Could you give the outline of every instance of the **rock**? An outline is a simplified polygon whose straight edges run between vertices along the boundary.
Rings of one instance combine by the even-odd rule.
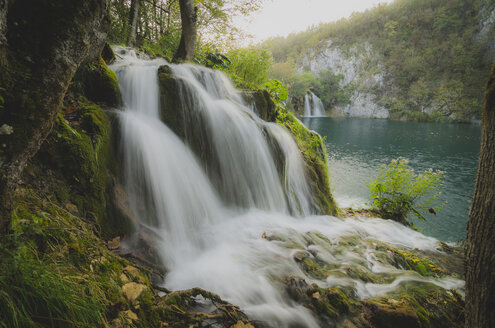
[[[99,57],[99,59],[81,66],[76,73],[73,80],[77,83],[71,84],[78,86],[80,89],[89,100],[99,103],[103,103],[109,106],[116,107],[122,103],[120,91],[116,75],[113,71],[109,69],[103,58]]]
[[[243,91],[242,96],[244,100],[248,105],[252,107],[259,117],[268,122],[274,122],[277,116],[276,107],[268,91],[264,90],[256,90],[254,91]]]
[[[102,50],[101,55],[101,56],[106,63],[108,65],[112,64],[115,60],[116,58],[115,54],[112,49],[110,45],[106,42]]]
[[[138,268],[131,266],[126,266],[123,270],[127,276],[128,277],[133,281],[143,284],[146,284],[148,279],[147,279],[146,275],[141,272]]]
[[[128,311],[123,311],[122,314],[124,317],[130,321],[135,322],[138,320],[138,316],[133,312],[130,310],[126,310]]]
[[[140,284],[133,282],[129,282],[131,283],[127,283],[122,287],[122,291],[125,297],[129,302],[133,303],[144,291],[148,289],[147,285]]]
[[[234,325],[229,328],[254,328],[254,326],[250,325],[252,324],[241,322],[243,321],[239,321]]]
[[[297,251],[293,256],[294,260],[298,261],[296,262],[301,262],[305,260],[309,256],[307,252],[301,251]]]
[[[123,326],[122,321],[118,318],[116,318],[112,320],[110,324],[112,328],[122,328]]]
[[[120,237],[118,236],[113,239],[109,241],[108,242],[108,247],[110,250],[114,250],[119,248],[120,246]]]
[[[77,206],[71,203],[67,203],[66,205],[65,203],[65,207],[67,211],[68,211],[72,214],[74,214],[74,215],[78,213],[78,209]]]
[[[120,276],[121,281],[124,283],[126,283],[130,281],[126,274],[122,273]]]

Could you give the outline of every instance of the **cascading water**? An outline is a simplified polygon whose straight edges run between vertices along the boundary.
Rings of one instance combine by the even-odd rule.
[[[304,104],[305,108],[304,115],[306,117],[324,117],[326,116],[323,103],[322,103],[321,99],[316,96],[313,92],[310,92],[305,94],[304,100]]]
[[[153,230],[158,237],[155,246],[168,270],[165,285],[170,289],[204,288],[239,306],[251,316],[271,327],[320,327],[309,310],[287,298],[284,285],[286,278],[296,275],[323,287],[350,286],[362,298],[383,295],[406,281],[427,281],[446,288],[461,287],[461,280],[424,278],[410,271],[400,270],[379,260],[384,255],[372,242],[377,240],[405,247],[427,250],[434,249],[437,243],[435,239],[426,237],[399,224],[378,219],[338,219],[333,217],[310,215],[317,213],[305,175],[303,162],[298,148],[290,134],[280,126],[262,121],[243,102],[241,97],[224,76],[217,72],[187,64],[171,65],[162,60],[141,60],[129,49],[117,48],[120,59],[111,67],[116,71],[123,96],[125,111],[120,114],[122,125],[122,140],[126,186],[132,208],[142,227]],[[159,89],[157,78],[158,66],[168,64],[181,84],[179,95],[185,115],[185,142],[179,139],[160,119]],[[307,275],[295,258],[295,253],[323,262],[334,269],[325,279]],[[352,265],[384,277],[381,284],[375,284],[342,275],[341,267]],[[347,238],[359,240],[351,252],[339,243]]]

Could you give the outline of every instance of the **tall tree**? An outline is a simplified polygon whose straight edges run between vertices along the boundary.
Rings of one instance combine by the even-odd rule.
[[[129,22],[130,30],[128,39],[128,43],[131,47],[135,44],[137,32],[138,25],[138,21],[140,4],[141,0],[132,0],[129,15]]]
[[[495,66],[494,64],[487,86],[483,115],[481,148],[479,158],[479,163],[472,205],[470,210],[468,226],[468,233],[466,243],[466,326],[472,328],[495,327]]]
[[[180,43],[177,51],[174,57],[174,61],[180,60],[184,60],[189,61],[193,60],[195,52],[197,40],[197,9],[194,5],[194,0],[179,0],[181,17],[182,30]]]
[[[98,57],[106,37],[106,32],[110,24],[108,17],[108,0],[91,0],[77,1],[55,0],[48,1],[16,0],[9,0],[8,7],[1,7],[6,1],[0,1],[0,17],[7,17],[6,26],[3,18],[0,25],[0,45],[0,95],[4,100],[3,108],[0,109],[0,235],[8,231],[11,218],[13,195],[21,173],[27,162],[37,151],[51,129],[70,81],[80,63],[90,55]]]

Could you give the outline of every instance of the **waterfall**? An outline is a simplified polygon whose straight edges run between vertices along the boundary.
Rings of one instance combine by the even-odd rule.
[[[304,101],[304,117],[324,117],[326,116],[323,103],[322,103],[321,99],[316,96],[313,92],[309,92],[305,94]]]
[[[327,216],[317,216],[318,209],[313,200],[301,154],[291,134],[277,124],[264,122],[243,102],[242,98],[222,73],[189,64],[173,65],[161,59],[151,60],[140,59],[131,49],[115,47],[119,59],[110,67],[116,72],[123,97],[124,109],[120,114],[125,184],[132,210],[139,219],[138,229],[153,230],[153,244],[168,270],[165,286],[173,290],[199,287],[216,293],[268,327],[321,327],[308,309],[290,299],[285,291],[286,278],[297,276],[323,287],[342,285],[354,287],[359,298],[382,296],[404,281],[428,281],[447,288],[460,287],[459,281],[425,278],[403,273],[399,269],[379,263],[375,258],[383,257],[372,241],[378,240],[416,249],[433,249],[437,241],[396,223],[379,220],[339,219]],[[178,95],[184,115],[184,141],[161,121],[157,72],[160,65],[169,65],[180,86]],[[298,251],[336,268],[337,278],[317,279],[306,274],[294,257]],[[370,284],[357,279],[342,277],[339,265],[353,265],[389,277],[384,284]],[[360,239],[360,253],[353,253],[339,246],[339,240],[347,237]]]

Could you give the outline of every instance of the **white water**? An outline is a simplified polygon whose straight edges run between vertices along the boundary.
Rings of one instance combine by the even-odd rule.
[[[374,239],[404,247],[427,250],[436,248],[437,240],[422,235],[396,223],[377,219],[352,219],[342,220],[332,217],[311,215],[315,210],[300,153],[290,134],[279,126],[261,121],[249,108],[242,104],[242,99],[221,73],[189,65],[171,65],[175,75],[182,79],[180,99],[186,111],[186,144],[159,120],[157,68],[166,63],[162,60],[148,61],[137,59],[132,52],[119,48],[122,59],[111,67],[117,72],[126,110],[121,115],[126,185],[132,206],[143,226],[156,232],[155,244],[169,272],[166,278],[166,286],[173,290],[200,287],[214,292],[234,304],[238,305],[253,318],[264,321],[271,327],[320,327],[308,310],[288,299],[284,292],[284,280],[290,276],[300,276],[323,287],[349,284],[361,298],[384,295],[406,281],[429,281],[448,288],[463,286],[460,280],[423,278],[416,273],[397,269],[378,260],[380,251],[372,244]],[[325,280],[306,276],[293,257],[298,250],[335,268]],[[372,284],[341,275],[350,264],[386,277],[384,284]],[[352,250],[342,242],[350,238],[358,240]],[[273,157],[282,158],[284,165],[278,169]]]
[[[304,113],[304,117],[323,117],[327,116],[325,113],[324,106],[322,102],[313,92],[310,92],[305,94],[304,101],[304,106],[305,110]]]

